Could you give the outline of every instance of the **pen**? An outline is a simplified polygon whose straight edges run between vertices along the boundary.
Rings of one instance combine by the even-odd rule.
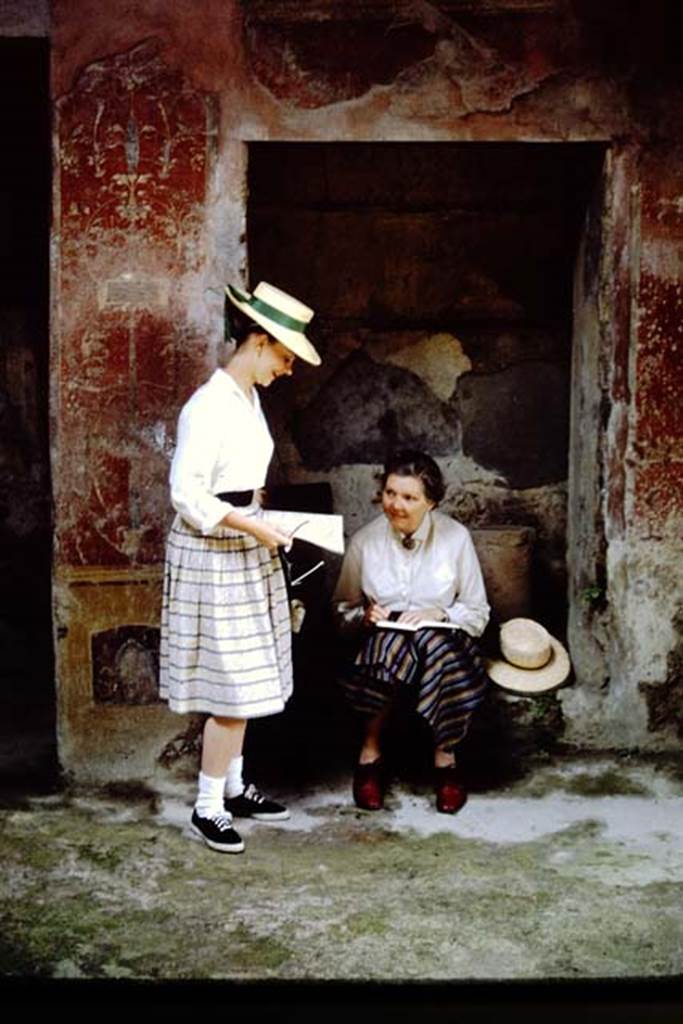
[[[290,540],[298,530],[309,522],[309,520],[304,520],[299,522],[289,534]]]
[[[304,520],[300,522],[287,534],[289,539],[287,544],[284,549],[288,553],[291,549],[292,545],[292,541],[295,533],[302,527],[306,525],[310,521]]]
[[[319,568],[325,564],[322,560],[291,582],[291,587],[299,583],[309,575],[315,571]]]

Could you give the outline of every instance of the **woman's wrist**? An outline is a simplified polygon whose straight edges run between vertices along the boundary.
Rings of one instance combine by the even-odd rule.
[[[222,527],[226,527],[232,529],[243,529],[243,515],[232,508],[222,519],[219,525]]]
[[[260,529],[261,522],[255,517],[249,517],[241,513],[234,510],[227,513],[220,525],[246,534],[253,537],[261,542],[262,532]]]

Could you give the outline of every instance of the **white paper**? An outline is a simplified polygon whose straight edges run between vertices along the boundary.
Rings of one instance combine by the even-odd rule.
[[[446,621],[433,620],[429,619],[422,620],[418,623],[401,622],[396,620],[383,619],[374,624],[378,627],[404,631],[416,631],[422,628],[449,629],[455,629],[459,628],[456,624]]]
[[[262,511],[262,516],[283,532],[294,536],[294,539],[300,539],[325,549],[342,555],[344,550],[343,517],[339,515],[266,509]]]

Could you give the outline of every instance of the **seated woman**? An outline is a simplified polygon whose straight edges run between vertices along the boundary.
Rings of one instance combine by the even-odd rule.
[[[454,749],[466,734],[472,714],[482,701],[488,681],[476,640],[486,628],[490,612],[478,559],[468,530],[459,522],[434,510],[446,492],[440,469],[430,455],[407,449],[390,457],[381,476],[383,514],[360,529],[349,542],[333,598],[337,625],[345,635],[357,631],[359,641],[352,668],[342,683],[351,706],[366,717],[364,737],[354,775],[353,794],[357,806],[373,811],[383,806],[385,778],[381,746],[382,729],[395,698],[405,687],[415,690],[416,710],[431,726],[434,743],[436,806],[443,813],[456,813],[466,801],[466,791],[455,767]],[[416,627],[414,631],[380,625],[390,617],[399,625]]]

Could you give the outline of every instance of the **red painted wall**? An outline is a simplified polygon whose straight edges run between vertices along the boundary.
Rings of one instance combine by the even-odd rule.
[[[59,232],[54,318],[60,334],[56,364],[59,472],[55,473],[59,559],[69,565],[124,565],[159,561],[166,525],[157,482],[166,472],[163,440],[174,430],[178,403],[206,357],[206,343],[196,325],[187,320],[193,279],[201,274],[205,260],[205,207],[208,179],[215,156],[216,106],[213,95],[198,89],[162,59],[160,43],[153,40],[89,65],[77,76],[72,89],[57,103]]]
[[[635,524],[641,536],[653,538],[677,535],[683,509],[683,282],[681,278],[681,254],[683,243],[683,149],[655,147],[643,159],[641,186],[641,241],[640,270],[637,297],[638,313],[634,376],[635,419],[633,445],[635,488]]]

